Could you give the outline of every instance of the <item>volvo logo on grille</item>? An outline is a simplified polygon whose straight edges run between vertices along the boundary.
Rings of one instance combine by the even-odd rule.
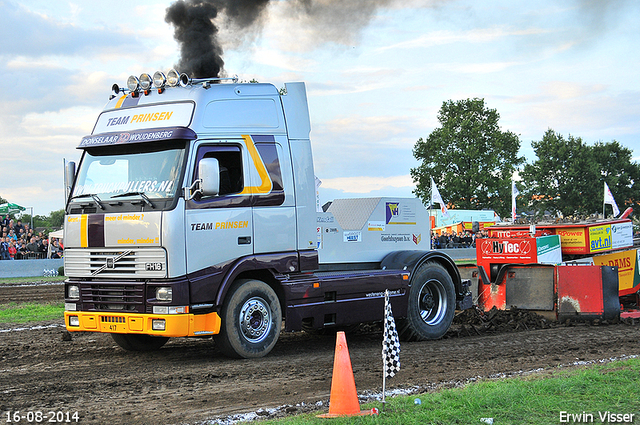
[[[111,257],[107,257],[104,265],[94,271],[92,274],[94,276],[98,274],[107,269],[115,269],[116,265],[117,262],[132,252],[131,250],[126,250],[128,251],[123,251],[123,252],[116,256]]]

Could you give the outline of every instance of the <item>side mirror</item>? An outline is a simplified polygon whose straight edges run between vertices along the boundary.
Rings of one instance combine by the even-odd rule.
[[[219,194],[220,186],[220,168],[218,160],[215,158],[203,158],[199,163],[198,168],[198,172],[201,183],[201,193],[205,196],[213,196]]]
[[[76,166],[75,162],[71,161],[65,164],[64,184],[66,197],[65,200],[65,204],[70,195],[71,189],[75,178],[76,170]]]

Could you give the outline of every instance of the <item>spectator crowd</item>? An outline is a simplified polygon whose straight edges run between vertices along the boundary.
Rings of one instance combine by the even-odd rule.
[[[440,234],[432,233],[431,244],[432,249],[464,248],[475,247],[475,240],[478,238],[486,237],[482,230],[476,233],[472,233],[468,231],[457,233],[456,231],[448,232],[444,231]]]
[[[64,246],[55,238],[51,238],[51,247],[47,237],[41,232],[36,233],[28,224],[24,224],[19,220],[15,220],[6,215],[0,220],[0,260],[38,259],[51,258],[62,258]]]

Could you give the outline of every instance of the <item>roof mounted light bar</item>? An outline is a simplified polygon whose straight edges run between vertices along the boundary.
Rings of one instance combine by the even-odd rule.
[[[196,84],[202,84],[204,88],[209,88],[210,84],[212,83],[224,81],[232,81],[233,83],[237,83],[239,79],[237,75],[230,77],[220,77],[202,78],[194,79],[196,78],[191,78],[185,73],[180,75],[179,81],[180,86],[185,87]]]
[[[113,84],[110,100],[122,94],[131,93],[132,97],[137,97],[141,91],[146,95],[150,94],[152,88],[156,88],[161,95],[167,87],[175,87],[179,86],[184,87],[200,84],[205,88],[209,88],[211,84],[226,81],[236,83],[240,80],[237,75],[230,77],[191,78],[185,73],[181,74],[173,68],[166,75],[160,71],[156,71],[152,77],[145,72],[138,77],[131,75],[127,80],[127,88],[120,88],[117,84]]]

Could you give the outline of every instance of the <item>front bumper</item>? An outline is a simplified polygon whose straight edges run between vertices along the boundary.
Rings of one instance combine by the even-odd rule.
[[[219,334],[221,323],[219,315],[215,312],[197,315],[193,314],[149,314],[133,313],[66,311],[64,313],[66,329],[71,332],[79,331],[132,334],[144,334],[157,336],[176,337],[197,336]],[[153,321],[164,320],[164,330],[153,330]],[[70,321],[73,317],[77,318],[77,326],[70,325]]]

